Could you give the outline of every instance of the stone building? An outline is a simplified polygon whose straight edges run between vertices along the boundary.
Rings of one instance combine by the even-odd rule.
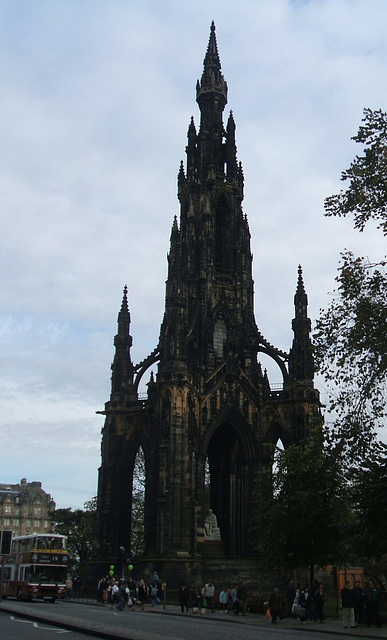
[[[232,559],[251,559],[253,554],[249,527],[254,509],[254,481],[261,465],[272,465],[274,448],[279,439],[285,447],[302,440],[312,427],[321,423],[319,394],[314,385],[314,369],[306,295],[301,267],[295,275],[295,314],[292,323],[294,338],[289,352],[280,351],[260,333],[254,315],[252,264],[249,224],[242,208],[244,181],[242,166],[237,160],[236,127],[232,111],[224,127],[223,113],[227,100],[227,85],[221,71],[214,24],[212,24],[201,78],[196,87],[196,98],[200,112],[200,124],[198,130],[192,117],[188,128],[185,165],[181,163],[178,175],[179,218],[174,218],[171,231],[164,315],[158,343],[152,353],[137,365],[132,362],[128,294],[126,286],[119,313],[111,382],[111,396],[105,406],[98,488],[97,535],[100,558],[116,560],[119,547],[131,548],[131,519],[133,472],[137,452],[141,447],[145,458],[145,545],[144,564],[158,568],[170,583],[189,578],[212,558],[227,564]],[[273,388],[259,361],[260,352],[270,357],[281,372],[282,385]],[[205,535],[204,523],[210,508],[217,519],[216,536]],[[155,366],[149,377],[147,399],[138,395],[140,379]]]
[[[24,477],[19,484],[0,484],[0,530],[13,530],[13,536],[25,535],[35,533],[51,533],[52,529],[52,525],[50,515],[55,509],[55,504],[50,495],[45,492],[41,486],[41,482],[28,482]]]

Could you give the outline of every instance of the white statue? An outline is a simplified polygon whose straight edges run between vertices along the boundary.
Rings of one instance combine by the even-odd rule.
[[[220,534],[220,530],[217,525],[217,516],[213,513],[212,509],[209,509],[207,517],[206,517],[204,525],[205,539],[210,540],[221,540]]]

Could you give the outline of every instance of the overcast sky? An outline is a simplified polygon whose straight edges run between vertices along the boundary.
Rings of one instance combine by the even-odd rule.
[[[60,507],[79,508],[96,493],[103,416],[96,415],[110,396],[110,367],[114,354],[113,342],[124,284],[128,284],[134,364],[146,357],[157,344],[163,314],[170,232],[174,215],[179,215],[176,181],[180,160],[185,158],[186,133],[192,114],[198,127],[200,114],[195,100],[196,79],[200,78],[212,19],[215,23],[222,70],[229,87],[225,118],[232,109],[237,127],[238,160],[242,161],[245,177],[245,209],[251,229],[257,325],[268,340],[283,350],[290,349],[298,263],[302,264],[312,323],[330,302],[341,251],[346,248],[375,260],[386,254],[385,240],[376,227],[355,233],[351,220],[324,218],[323,199],[341,189],[340,175],[360,149],[350,138],[357,133],[364,107],[387,110],[387,2],[383,0],[239,0],[4,0],[0,1],[1,243],[0,482],[39,481]]]

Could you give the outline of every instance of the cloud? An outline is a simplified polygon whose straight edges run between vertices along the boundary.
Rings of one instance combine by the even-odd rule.
[[[387,3],[374,0],[372,10],[360,0],[296,2],[289,0],[262,1],[200,0],[194,3],[115,0],[111,2],[58,0],[54,3],[4,0],[0,8],[1,147],[0,166],[0,263],[2,268],[0,330],[2,481],[39,480],[60,506],[81,507],[96,491],[102,417],[95,414],[109,398],[113,342],[123,286],[128,284],[134,362],[140,362],[156,346],[163,313],[170,231],[174,215],[179,214],[175,183],[180,161],[185,157],[186,131],[192,114],[199,125],[199,112],[195,100],[195,83],[201,75],[211,20],[215,20],[222,69],[229,86],[229,105],[236,119],[238,152],[245,173],[245,211],[249,219],[254,257],[256,323],[270,342],[287,351],[292,341],[291,323],[298,264],[302,263],[312,321],[329,301],[340,253],[345,247],[375,259],[385,254],[385,240],[372,226],[361,235],[353,230],[351,220],[326,219],[323,215],[323,198],[341,189],[340,176],[358,150],[350,139],[356,132],[365,106],[385,108]]]

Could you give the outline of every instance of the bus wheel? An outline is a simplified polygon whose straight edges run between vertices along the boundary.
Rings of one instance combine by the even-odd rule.
[[[55,597],[52,597],[50,601],[51,603],[55,603],[56,599]]]
[[[20,601],[22,600],[22,591],[20,587],[19,586],[17,593],[17,600]]]

